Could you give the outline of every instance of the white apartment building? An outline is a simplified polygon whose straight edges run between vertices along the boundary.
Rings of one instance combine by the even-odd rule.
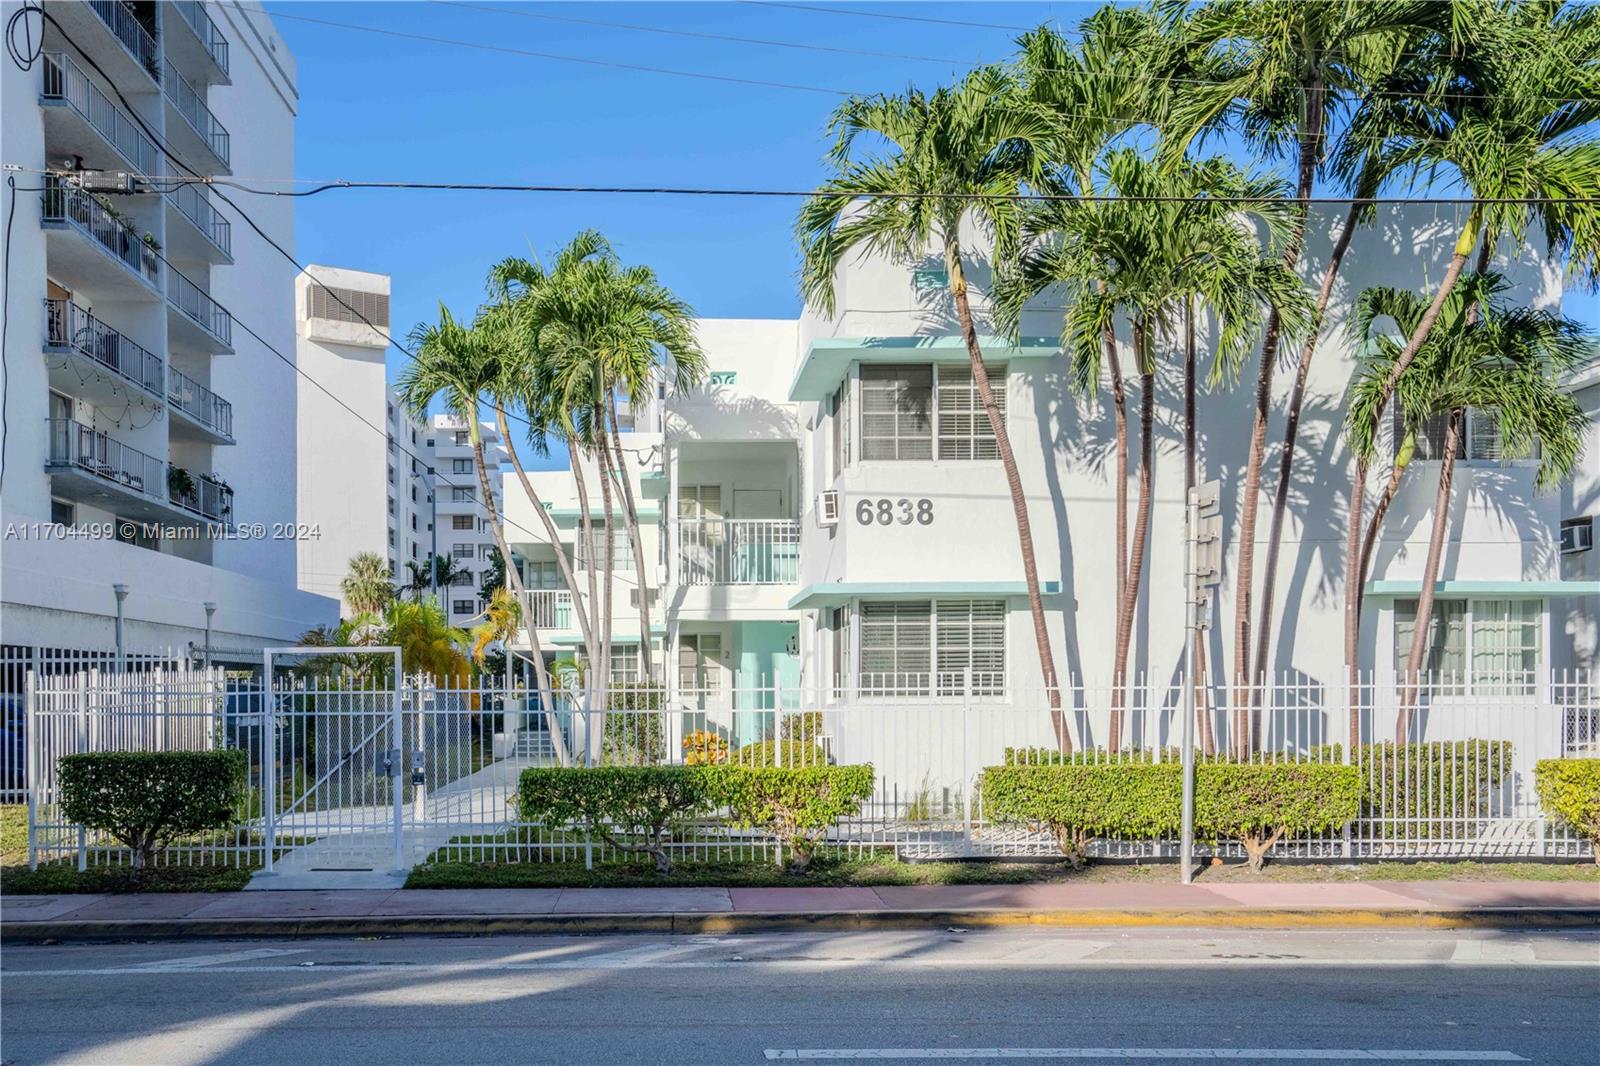
[[[10,219],[5,343],[4,542],[0,546],[0,596],[7,655],[112,648],[119,586],[128,649],[179,648],[203,642],[209,602],[214,659],[249,663],[262,646],[284,642],[337,615],[337,602],[297,588],[296,543],[308,533],[298,507],[293,265],[194,185],[160,181],[174,176],[291,173],[296,105],[295,60],[260,6],[234,3],[75,1],[48,4],[49,24],[29,15],[41,52],[29,70],[7,59],[3,66],[3,155],[8,171],[0,212]],[[259,226],[289,250],[295,242],[291,199],[252,198],[246,208]]]
[[[799,320],[703,320],[698,328],[711,373],[694,394],[675,397],[624,441],[646,528],[643,560],[619,546],[620,603],[643,575],[658,603],[651,622],[669,688],[730,707],[771,707],[771,685],[793,691],[800,706],[889,698],[948,699],[969,682],[976,701],[1039,701],[1042,684],[1008,491],[959,337],[939,258],[911,268],[865,257],[844,266],[837,281],[839,312],[830,318],[809,307]],[[1574,484],[1548,495],[1534,492],[1534,462],[1501,462],[1492,420],[1480,413],[1457,477],[1438,611],[1450,617],[1446,667],[1483,680],[1600,664],[1594,632],[1600,589],[1589,525],[1600,504],[1600,440],[1588,452]],[[994,337],[981,292],[976,299],[986,361],[1000,392],[1028,503],[1056,666],[1063,681],[1105,685],[1114,646],[1114,434],[1108,397],[1076,397],[1059,343],[1060,306],[1026,312],[1019,345]],[[1279,579],[1271,669],[1312,691],[1342,679],[1344,521],[1350,468],[1341,436],[1344,398],[1357,350],[1338,300],[1314,362]],[[1180,356],[1163,351],[1151,534],[1129,666],[1162,686],[1178,675],[1183,651],[1183,478]],[[1439,463],[1419,458],[1394,506],[1374,561],[1360,658],[1366,670],[1391,670],[1424,563]],[[560,545],[549,544],[521,491],[508,492],[508,535],[522,561],[546,657],[578,644],[568,594],[554,571],[555,551],[569,552],[582,570],[597,554],[581,545],[571,475],[565,471],[536,474],[536,487],[561,529]],[[1200,397],[1198,421],[1200,480],[1220,479],[1226,556],[1207,656],[1212,677],[1228,677],[1239,483],[1251,418],[1249,382]],[[1351,295],[1369,285],[1423,286],[1440,275],[1454,220],[1423,212],[1395,247],[1360,238],[1340,286]],[[1544,307],[1560,301],[1560,273],[1532,248],[1500,257],[1516,297]],[[1305,276],[1317,278],[1339,222],[1330,215],[1313,225]],[[612,638],[628,648],[640,640],[637,617],[624,605],[616,610]],[[1276,441],[1293,373],[1282,373],[1270,440]],[[1592,412],[1600,395],[1592,367],[1580,386]],[[980,291],[989,275],[981,259],[968,268]],[[1266,535],[1271,476],[1263,487],[1261,537]],[[637,669],[626,653],[613,664],[619,677]],[[1130,424],[1142,399],[1130,386]]]
[[[467,422],[454,415],[434,414],[424,444],[424,452],[431,456],[435,474],[434,515],[438,555],[450,560],[454,575],[448,588],[440,588],[439,597],[453,625],[466,625],[485,608],[479,588],[498,551],[476,470]],[[501,467],[507,457],[500,434],[492,421],[481,421],[479,427],[495,514],[503,514],[504,497]]]

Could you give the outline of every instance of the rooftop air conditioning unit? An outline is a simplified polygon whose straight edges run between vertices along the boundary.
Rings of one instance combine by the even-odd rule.
[[[822,526],[836,526],[839,522],[839,494],[837,490],[827,490],[818,494],[816,501],[816,512],[818,524]]]

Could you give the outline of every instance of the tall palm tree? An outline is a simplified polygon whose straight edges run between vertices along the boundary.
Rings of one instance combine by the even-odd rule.
[[[474,661],[482,663],[489,646],[495,643],[505,643],[515,635],[521,624],[522,618],[521,601],[503,585],[492,591],[482,615],[483,621],[473,626],[470,631],[471,641],[471,655]]]
[[[1157,348],[1162,337],[1177,338],[1190,303],[1215,314],[1218,325],[1211,370],[1212,384],[1233,380],[1271,308],[1293,329],[1303,325],[1306,304],[1296,279],[1277,257],[1277,246],[1289,233],[1293,219],[1280,181],[1250,177],[1220,158],[1167,169],[1132,149],[1117,149],[1104,158],[1096,186],[1107,198],[1048,200],[1029,210],[1024,230],[1029,244],[1014,274],[1002,280],[996,305],[1005,328],[1016,331],[1025,304],[1048,288],[1061,287],[1066,300],[1061,342],[1071,358],[1076,388],[1087,393],[1098,388],[1105,349],[1102,339],[1120,316],[1126,319],[1141,385],[1139,486],[1133,537],[1118,607],[1112,668],[1113,696],[1109,744],[1120,747],[1122,709],[1126,701],[1127,661],[1142,580],[1153,494]],[[1268,236],[1264,247],[1242,218],[1257,219]]]
[[[409,602],[397,600],[389,604],[382,617],[382,641],[400,647],[402,667],[408,674],[423,674],[442,680],[459,682],[469,672],[470,664],[464,650],[468,644],[467,634],[461,629],[450,626],[442,606],[436,601]]]
[[[464,569],[453,557],[431,554],[422,562],[406,561],[409,578],[405,586],[415,600],[421,600],[424,594],[430,593],[436,588],[442,589],[454,585]]]
[[[1383,143],[1379,187],[1445,181],[1469,201],[1448,265],[1431,299],[1368,399],[1377,422],[1435,326],[1476,246],[1480,273],[1486,271],[1501,240],[1522,243],[1534,225],[1543,231],[1553,259],[1565,260],[1569,273],[1592,291],[1600,280],[1600,88],[1600,11],[1589,5],[1563,2],[1496,3],[1491,0],[1467,0],[1450,6],[1450,29],[1413,54],[1385,82],[1386,94],[1370,96],[1352,120],[1347,145]],[[1362,521],[1371,453],[1356,449],[1346,546],[1345,654],[1353,692],[1356,688],[1361,618],[1360,565]]]
[[[966,219],[976,223],[993,243],[995,261],[1005,261],[1016,246],[1022,212],[1016,194],[1023,183],[1043,177],[1039,148],[1052,134],[1052,124],[1041,110],[1016,106],[1011,78],[997,66],[977,69],[955,84],[927,94],[917,90],[850,98],[831,117],[833,175],[802,206],[796,225],[802,256],[802,293],[809,302],[831,316],[836,310],[835,274],[847,255],[864,251],[911,264],[932,249],[941,251],[977,395],[984,409],[1003,469],[1012,507],[1040,667],[1058,749],[1070,752],[1071,742],[1062,713],[1059,682],[1041,595],[1028,507],[1010,438],[985,366],[967,284],[961,228]],[[858,159],[855,144],[864,136],[883,144],[881,153]]]
[[[525,589],[507,543],[489,481],[478,408],[482,396],[499,374],[497,358],[471,327],[459,322],[442,303],[437,324],[419,323],[408,336],[413,357],[402,369],[396,385],[399,398],[416,419],[422,419],[437,399],[467,426],[482,502],[514,592],[523,600]],[[542,699],[549,701],[553,694],[536,629],[529,618],[524,623]],[[564,740],[552,710],[547,709],[547,722],[554,747],[563,766],[568,762]]]
[[[1504,459],[1539,456],[1536,488],[1547,490],[1569,476],[1578,463],[1589,421],[1580,404],[1561,384],[1563,377],[1589,359],[1591,337],[1581,324],[1548,311],[1498,306],[1496,299],[1507,287],[1497,274],[1474,274],[1463,280],[1443,305],[1429,336],[1394,393],[1403,438],[1413,438],[1432,419],[1445,418],[1445,429],[1429,544],[1403,684],[1396,743],[1409,740],[1411,714],[1417,703],[1420,673],[1428,651],[1435,593],[1448,526],[1454,470],[1469,409],[1476,418],[1493,419]],[[1384,384],[1431,304],[1422,296],[1407,290],[1377,288],[1364,291],[1358,303],[1358,322],[1372,349],[1353,391],[1349,432],[1369,450],[1379,432]],[[1398,329],[1377,328],[1381,319]]]
[[[1295,160],[1295,226],[1281,250],[1284,265],[1292,271],[1298,267],[1318,168],[1326,157],[1329,130],[1338,110],[1402,49],[1414,25],[1442,6],[1416,2],[1352,0],[1213,0],[1197,8],[1181,25],[1190,69],[1201,74],[1173,97],[1163,149],[1175,165],[1198,137],[1232,125],[1254,147],[1269,154],[1291,154]],[[1240,496],[1234,602],[1234,706],[1252,707],[1253,662],[1254,561],[1261,478],[1274,374],[1283,332],[1279,315],[1268,317],[1256,377],[1252,425]]]
[[[387,561],[377,554],[370,552],[360,552],[350,558],[347,575],[341,580],[341,593],[347,605],[356,613],[380,613],[396,595]]]

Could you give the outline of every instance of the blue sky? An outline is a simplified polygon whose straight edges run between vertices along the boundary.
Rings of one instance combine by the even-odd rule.
[[[363,32],[304,21],[318,19],[506,48],[849,92],[894,91],[912,82],[929,87],[976,63],[1008,57],[1017,29],[919,22],[913,18],[960,20],[1020,28],[1056,20],[1070,28],[1099,3],[853,4],[833,12],[731,2],[715,3],[488,4],[267,2],[298,61],[300,98],[294,175],[299,178],[738,187],[805,189],[824,175],[825,122],[839,94],[602,67]],[[485,270],[500,257],[550,251],[587,226],[604,231],[627,261],[648,263],[703,316],[790,317],[799,312],[791,223],[798,201],[486,192],[335,191],[298,202],[298,259],[392,274],[395,336],[435,313],[439,300],[466,314],[482,299]],[[674,36],[532,17],[530,13],[928,58],[872,57]],[[1591,322],[1600,321],[1593,296],[1568,309]],[[852,16],[848,9],[902,17]],[[391,376],[402,355],[390,350]]]

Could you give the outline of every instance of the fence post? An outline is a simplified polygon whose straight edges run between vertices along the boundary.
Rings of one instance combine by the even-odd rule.
[[[1358,681],[1354,691],[1351,690],[1350,676],[1347,672],[1341,683],[1345,690],[1341,703],[1344,709],[1345,719],[1343,732],[1344,742],[1341,746],[1343,765],[1352,765],[1354,758],[1353,746],[1349,739],[1354,735],[1351,717],[1358,717],[1359,712],[1355,704],[1360,688]],[[1342,825],[1341,836],[1341,847],[1342,857],[1348,860],[1353,857],[1352,832],[1352,822],[1348,820]]]
[[[963,827],[964,854],[971,855],[973,848],[973,795],[974,789],[969,764],[971,747],[970,724],[972,705],[972,673],[970,667],[964,675],[962,714],[962,749],[961,758],[964,818]]]
[[[276,840],[276,708],[271,668],[271,652],[266,652],[265,667],[259,695],[260,699],[259,717],[262,752],[262,787],[265,849],[264,872],[271,875],[274,871],[274,860]]]
[[[90,681],[98,677],[98,671],[92,671],[86,675],[79,672],[78,705],[79,731],[77,749],[79,753],[88,752],[88,712]],[[77,853],[76,858],[77,870],[81,872],[86,870],[86,853],[87,849],[86,828],[81,822],[77,827]]]
[[[25,749],[24,753],[26,761],[24,767],[28,791],[27,821],[28,839],[28,865],[30,870],[37,870],[37,795],[41,775],[36,768],[38,747],[36,738],[35,719],[37,690],[34,671],[27,668],[25,676],[24,727]]]

